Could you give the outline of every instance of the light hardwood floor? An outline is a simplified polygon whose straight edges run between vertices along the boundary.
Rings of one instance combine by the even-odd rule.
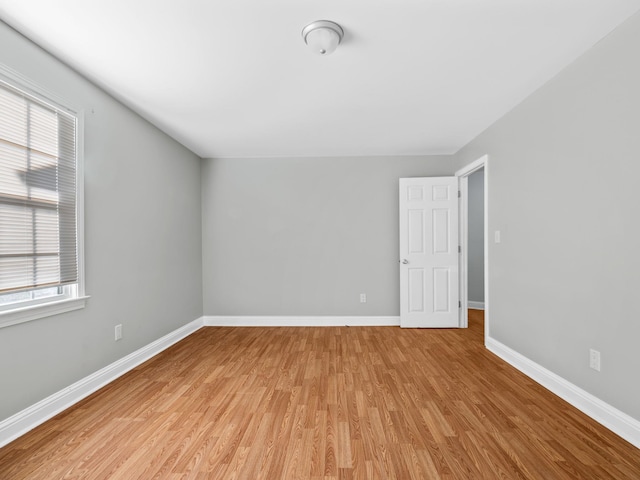
[[[601,426],[494,356],[483,347],[482,312],[474,311],[467,330],[403,330],[393,327],[257,328],[204,328],[6,447],[0,450],[0,479],[104,479],[384,479],[640,479],[640,451]]]

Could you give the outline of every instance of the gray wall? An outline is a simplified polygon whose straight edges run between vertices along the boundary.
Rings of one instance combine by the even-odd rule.
[[[341,158],[204,159],[202,173],[204,314],[212,315],[399,315],[398,244],[398,178],[405,177],[451,175],[456,169],[452,157],[384,157],[358,158]],[[359,293],[367,293],[367,304],[359,303]]]
[[[0,329],[0,420],[13,414],[195,319],[202,315],[201,265],[200,159],[8,27],[0,21],[0,62],[85,110],[85,212],[86,290],[91,297],[85,309]],[[114,342],[114,326],[122,322],[124,339]]]
[[[640,347],[640,305],[636,299],[640,284],[640,233],[638,187],[640,175],[640,63],[638,55],[640,42],[640,14],[636,14],[547,84],[461,150],[458,155],[462,165],[488,153],[488,199],[490,239],[496,229],[502,231],[502,244],[490,243],[490,336],[640,421]],[[599,373],[589,368],[589,348],[601,350],[603,370]]]
[[[484,168],[471,174],[468,178],[468,301],[484,303]]]

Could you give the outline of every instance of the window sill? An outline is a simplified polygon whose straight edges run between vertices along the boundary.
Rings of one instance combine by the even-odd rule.
[[[71,311],[81,309],[85,307],[88,296],[70,298],[54,301],[48,303],[17,308],[4,312],[0,312],[0,328],[18,324]]]

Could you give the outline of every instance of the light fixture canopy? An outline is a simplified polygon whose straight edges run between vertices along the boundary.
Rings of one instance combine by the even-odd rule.
[[[341,26],[334,22],[326,20],[319,20],[307,25],[302,31],[302,36],[306,44],[316,53],[322,55],[329,55],[334,51],[341,42],[344,32]]]

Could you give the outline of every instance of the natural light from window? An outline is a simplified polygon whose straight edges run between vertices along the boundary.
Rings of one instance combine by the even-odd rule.
[[[0,77],[0,327],[6,313],[80,297],[80,283],[78,249],[77,161],[77,116],[66,109],[30,92],[19,88]]]

